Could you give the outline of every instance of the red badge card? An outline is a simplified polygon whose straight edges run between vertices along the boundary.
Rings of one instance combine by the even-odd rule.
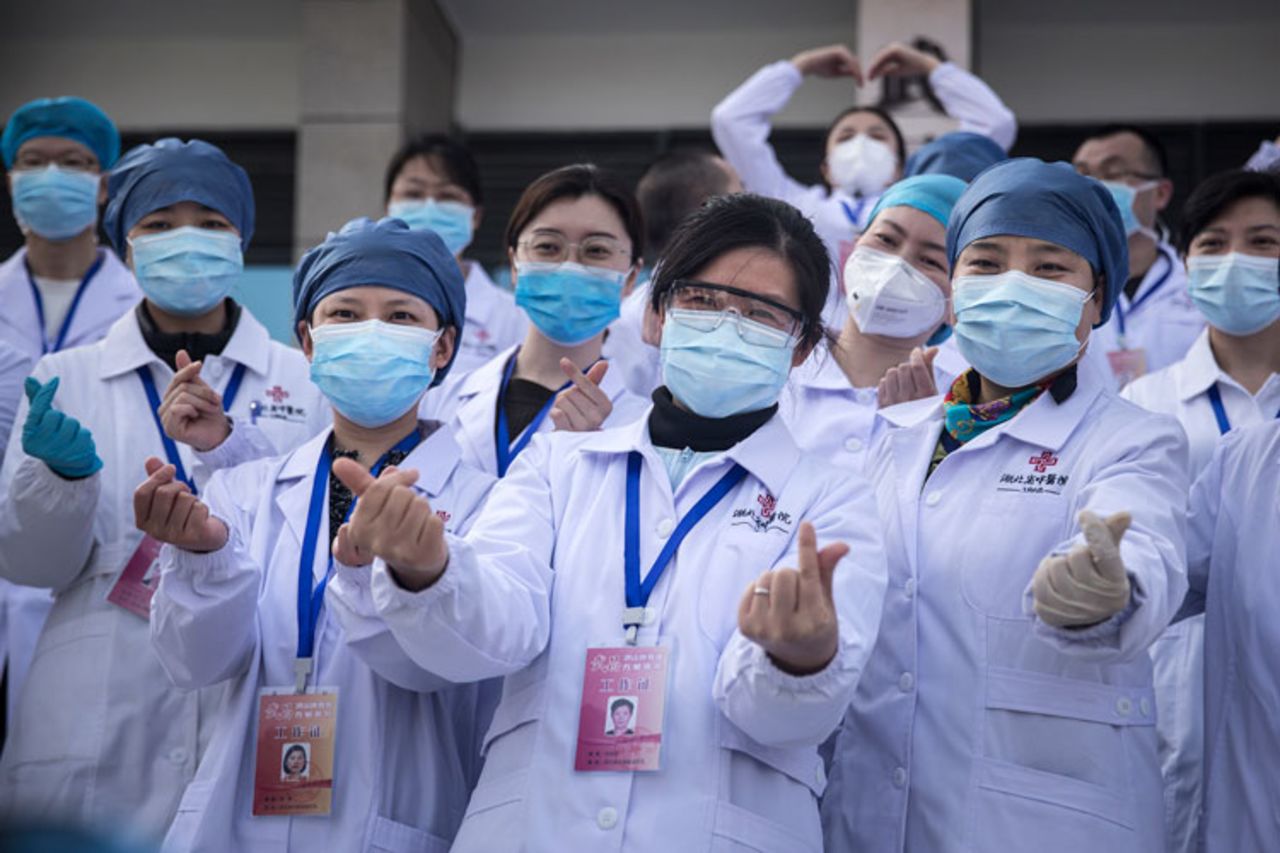
[[[1111,368],[1120,388],[1147,372],[1145,349],[1122,349],[1108,352],[1107,357]]]
[[[150,604],[155,591],[155,585],[158,580],[158,560],[162,543],[146,534],[108,594],[107,601],[140,616],[143,620],[149,620]]]
[[[332,806],[334,755],[338,698],[336,689],[329,688],[313,693],[298,693],[265,689],[260,693],[252,815],[329,815]]]
[[[659,769],[670,646],[623,646],[619,647],[594,647],[587,650],[575,766],[576,771],[653,771]]]

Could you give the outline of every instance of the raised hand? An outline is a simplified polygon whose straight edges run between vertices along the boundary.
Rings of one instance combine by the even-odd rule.
[[[859,86],[863,85],[864,79],[859,60],[847,46],[839,44],[807,50],[797,54],[790,61],[804,76],[833,77],[848,76],[853,78]]]
[[[561,430],[578,432],[599,430],[614,408],[612,402],[599,386],[609,366],[607,361],[598,361],[585,373],[581,371],[567,358],[561,358],[559,367],[574,384],[558,394],[554,405],[549,414],[556,428]]]
[[[932,365],[938,353],[938,347],[931,347],[926,350],[916,347],[910,354],[908,361],[889,369],[879,383],[877,390],[877,407],[883,408],[900,403],[932,396],[938,393]]]
[[[194,495],[186,484],[176,479],[176,468],[155,457],[149,457],[144,464],[149,478],[134,491],[135,524],[137,528],[157,540],[193,552],[209,552],[221,549],[227,542],[229,534],[224,522],[210,515],[208,507]]]
[[[358,498],[350,523],[344,525],[346,541],[344,556],[375,556],[384,560],[401,586],[411,591],[418,591],[432,585],[446,569],[449,555],[444,535],[444,523],[433,510],[427,500],[411,488],[419,473],[412,469],[400,470],[390,465],[375,480],[367,470],[351,459],[336,459],[332,471]]]
[[[874,80],[883,76],[905,76],[928,75],[942,64],[936,57],[900,42],[894,42],[879,50],[872,59],[867,71],[867,80]]]
[[[831,544],[819,550],[813,525],[803,521],[798,532],[798,569],[778,569],[764,573],[746,589],[739,607],[739,628],[743,635],[761,646],[780,669],[795,675],[811,674],[823,670],[835,656],[839,641],[839,626],[833,595],[833,577],[837,564],[850,550],[844,543]]]
[[[25,453],[44,462],[53,472],[66,479],[82,479],[101,469],[103,463],[96,453],[96,447],[91,433],[76,420],[53,407],[53,400],[60,382],[59,377],[54,377],[42,386],[34,377],[26,377],[24,389],[29,402],[29,411],[22,430],[22,445]]]
[[[220,445],[231,432],[230,422],[223,410],[221,396],[199,376],[202,362],[193,362],[186,350],[180,350],[176,356],[177,371],[166,389],[159,411],[161,422],[167,435],[176,441],[186,444],[199,451],[208,451]]]
[[[1102,622],[1125,609],[1130,599],[1130,583],[1119,549],[1119,542],[1130,525],[1131,517],[1128,512],[1118,512],[1103,520],[1089,510],[1083,510],[1078,519],[1087,544],[1075,548],[1066,554],[1047,557],[1040,563],[1033,578],[1032,589],[1035,612],[1044,623],[1061,628],[1084,627]]]

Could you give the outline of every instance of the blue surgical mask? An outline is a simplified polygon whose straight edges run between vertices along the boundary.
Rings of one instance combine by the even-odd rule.
[[[619,314],[623,287],[627,273],[610,269],[591,267],[576,263],[517,262],[515,300],[542,334],[555,343],[568,346],[580,344],[600,334]]]
[[[166,231],[129,239],[135,276],[144,294],[163,311],[182,316],[196,316],[210,311],[229,294],[244,268],[240,237],[232,232],[186,226]]]
[[[1143,233],[1157,240],[1158,236],[1153,230],[1142,225],[1138,219],[1134,207],[1138,194],[1153,188],[1158,184],[1154,181],[1149,181],[1136,187],[1117,181],[1102,181],[1103,184],[1111,194],[1119,210],[1125,230],[1126,236],[1132,236],[1137,233]]]
[[[775,403],[788,379],[796,341],[783,332],[741,317],[735,311],[715,312],[668,309],[663,327],[661,345],[661,359],[664,384],[676,399],[698,415],[709,418],[720,418],[765,408]]]
[[[67,240],[93,226],[97,217],[100,174],[64,168],[53,165],[39,169],[16,170],[12,172],[13,210],[20,227],[29,229],[42,238],[53,241]]]
[[[1069,285],[1032,276],[1018,270],[1011,270],[1001,274],[960,276],[953,280],[953,302],[956,318],[954,332],[960,352],[981,375],[1004,387],[1020,389],[1067,366],[1080,354],[1084,345],[1075,337],[1084,306],[1092,295]]]
[[[1187,262],[1189,295],[1211,326],[1232,335],[1249,335],[1262,330],[1280,318],[1280,262],[1277,258],[1256,256],[1233,252],[1225,255],[1205,255],[1190,257]]]
[[[330,323],[310,328],[313,350],[310,372],[312,380],[339,413],[362,427],[373,428],[391,423],[415,406],[433,382],[432,352],[441,333],[420,327],[384,323],[377,319],[354,323]]]
[[[429,200],[405,200],[393,202],[388,206],[388,215],[401,219],[412,229],[426,229],[435,232],[443,241],[450,252],[457,257],[469,246],[473,238],[473,224],[474,208],[460,202]]]

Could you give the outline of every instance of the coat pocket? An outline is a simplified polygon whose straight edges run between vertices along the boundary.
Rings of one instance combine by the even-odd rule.
[[[817,802],[826,785],[825,769],[816,748],[778,748],[757,743],[726,720],[721,720],[719,742],[725,769],[713,824],[713,851],[821,851],[821,831]]]
[[[447,853],[450,845],[449,841],[418,828],[375,815],[372,819],[370,827],[368,849],[372,853]]]
[[[461,827],[451,849],[457,853],[472,851],[483,853],[496,849],[514,849],[519,839],[525,838],[527,828],[524,817],[529,771],[524,770],[497,777],[487,769],[472,795]]]

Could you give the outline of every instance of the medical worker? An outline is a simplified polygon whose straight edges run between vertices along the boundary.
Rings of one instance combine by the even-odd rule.
[[[939,387],[946,388],[965,365],[956,361],[938,363],[939,350],[923,347],[949,332],[951,294],[946,246],[946,224],[952,207],[967,185],[963,180],[945,175],[923,175],[898,181],[883,193],[846,264],[844,279],[849,292],[846,302],[851,317],[827,352],[818,352],[795,371],[781,398],[781,411],[802,450],[815,453],[860,471],[873,438],[882,387],[896,401],[935,395]]]
[[[458,260],[466,281],[468,315],[450,374],[458,378],[491,360],[497,354],[521,342],[529,325],[524,314],[514,303],[511,294],[496,285],[479,262],[462,257],[472,242],[483,216],[483,196],[478,166],[466,145],[446,135],[430,134],[410,140],[395,153],[387,167],[384,188],[387,214],[402,219],[412,227],[434,230]]]
[[[198,140],[165,139],[129,151],[110,174],[104,226],[113,244],[137,276],[146,298],[116,322],[102,342],[46,356],[33,369],[0,475],[0,574],[15,583],[52,590],[56,600],[42,633],[0,764],[0,816],[135,826],[144,836],[157,837],[165,830],[205,745],[219,695],[172,688],[149,647],[146,605],[153,589],[147,582],[156,545],[130,525],[131,498],[144,460],[155,454],[179,466],[179,477],[203,484],[210,469],[295,446],[318,432],[329,416],[300,353],[271,341],[265,328],[228,296],[253,233],[254,207],[249,177],[216,147]],[[196,360],[179,372],[204,378],[168,386],[183,353]],[[176,443],[162,432],[162,420],[193,446]]]
[[[412,479],[437,512],[431,519],[451,532],[464,532],[495,479],[463,462],[451,427],[417,420],[419,398],[448,374],[465,314],[466,288],[453,253],[438,236],[389,218],[355,220],[305,255],[294,277],[295,320],[312,376],[334,408],[332,427],[292,452],[218,473],[196,498],[159,459],[147,460],[148,479],[133,497],[138,526],[165,543],[160,583],[152,608],[152,644],[167,674],[182,688],[201,688],[227,682],[228,694],[213,720],[210,748],[184,795],[164,846],[173,851],[447,851],[478,768],[478,684],[454,689],[410,664],[372,609],[367,561],[340,532],[356,497],[330,474],[335,459],[394,475],[398,466],[418,472]],[[302,744],[292,730],[278,736],[276,724],[284,718],[262,693],[280,687],[285,700],[318,701],[336,693],[336,722],[323,723],[327,734]],[[291,749],[309,759],[306,773],[314,786],[329,780],[326,808],[314,806],[307,791],[294,794],[301,766],[295,759],[292,779],[279,777]],[[325,589],[340,578],[352,588],[346,599],[358,608],[341,612]],[[376,630],[351,633],[369,621]],[[397,654],[378,654],[380,642]]]
[[[1180,249],[1186,258],[1189,294],[1208,324],[1182,361],[1138,379],[1124,389],[1123,396],[1148,409],[1177,417],[1188,437],[1192,479],[1207,465],[1222,436],[1232,429],[1280,417],[1280,174],[1233,170],[1210,177],[1197,187],[1183,208],[1184,236]],[[1153,649],[1162,754],[1173,851],[1196,851],[1198,817],[1201,806],[1204,742],[1204,619],[1194,618],[1175,623]]]
[[[924,145],[907,158],[903,174],[906,178],[926,174],[937,174],[948,175],[961,179],[967,183],[987,168],[1008,158],[1007,151],[987,135],[965,131],[954,131],[942,135]]]
[[[1280,782],[1275,756],[1280,754],[1280,736],[1275,717],[1280,694],[1276,651],[1280,646],[1275,615],[1280,593],[1276,580],[1276,556],[1280,548],[1280,422],[1274,419],[1240,428],[1225,436],[1191,490],[1187,548],[1190,591],[1184,613],[1204,613],[1205,702],[1204,796],[1196,849],[1211,853],[1271,850],[1276,838],[1275,792]]]
[[[1186,275],[1174,247],[1169,242],[1157,218],[1171,200],[1174,187],[1168,176],[1168,158],[1162,143],[1148,131],[1134,125],[1109,125],[1086,137],[1072,158],[1078,172],[1102,181],[1115,198],[1128,236],[1129,268],[1110,321],[1094,337],[1093,349],[1100,360],[1105,357],[1119,388],[1145,373],[1156,371],[1182,359],[1204,327],[1204,320],[1188,296]]]
[[[880,192],[902,175],[907,155],[903,132],[886,112],[874,106],[851,107],[835,117],[826,134],[821,172],[824,184],[804,185],[785,173],[769,141],[772,117],[783,108],[808,76],[832,78],[849,77],[859,86],[885,76],[922,75],[948,115],[959,121],[959,129],[988,135],[1005,151],[1013,144],[1017,131],[1016,118],[993,91],[977,77],[955,65],[900,43],[893,43],[878,51],[864,71],[859,60],[843,44],[815,48],[763,67],[716,106],[711,117],[712,134],[722,154],[738,172],[747,190],[788,201],[810,217],[827,246],[837,271],[841,270],[859,232],[865,228]],[[844,323],[843,291],[833,288],[828,307],[828,324],[837,327]]]
[[[800,452],[775,408],[790,368],[802,362],[821,335],[820,314],[829,282],[827,253],[807,220],[787,204],[749,194],[716,198],[684,224],[657,267],[652,299],[662,318],[664,380],[646,417],[617,429],[538,436],[496,488],[467,538],[442,537],[429,502],[379,484],[346,464],[339,475],[364,494],[351,521],[352,538],[378,555],[371,580],[374,601],[407,652],[428,671],[455,681],[505,675],[502,699],[486,739],[485,765],[453,851],[652,850],[740,849],[821,852],[817,800],[826,780],[817,747],[836,726],[853,692],[879,622],[885,571],[872,498],[866,482]],[[634,736],[619,735],[610,713],[619,698],[632,702]]]
[[[508,348],[474,372],[447,383],[440,395],[425,398],[422,415],[455,424],[464,461],[501,478],[537,432],[555,429],[588,430],[630,422],[641,416],[648,402],[628,391],[620,371],[612,371],[601,355],[607,327],[618,318],[622,299],[630,293],[642,262],[643,223],[633,195],[616,175],[589,164],[576,164],[546,173],[525,188],[508,221],[506,237],[516,301],[532,323],[522,343]]]
[[[3,463],[4,451],[16,416],[24,379],[29,375],[33,361],[24,354],[3,341],[0,341],[0,463]]]
[[[1120,215],[1107,189],[1064,164],[1023,158],[996,165],[976,178],[952,209],[947,236],[956,336],[972,370],[957,378],[947,394],[882,410],[896,426],[880,440],[868,463],[885,532],[890,574],[882,630],[834,749],[832,780],[823,803],[827,849],[888,851],[1035,850],[1041,853],[1157,853],[1164,850],[1163,806],[1149,649],[1179,607],[1185,592],[1186,440],[1174,419],[1144,411],[1110,392],[1100,371],[1078,359],[1094,328],[1106,321],[1126,274],[1126,244]]]

